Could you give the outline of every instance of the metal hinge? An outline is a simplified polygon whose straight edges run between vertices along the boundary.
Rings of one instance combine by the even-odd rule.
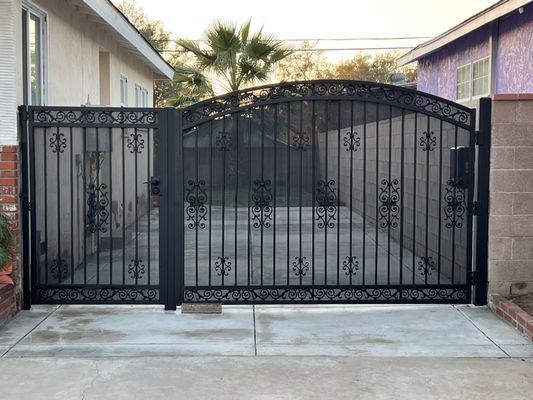
[[[480,215],[480,209],[481,207],[480,202],[476,201],[475,200],[472,204],[472,208],[471,211],[472,215],[476,216]]]
[[[476,132],[475,130],[474,139],[475,145],[481,146],[482,144],[483,146],[483,137],[480,131],[478,129]]]
[[[467,284],[471,285],[475,285],[477,282],[477,280],[478,276],[477,271],[469,271],[467,274]]]

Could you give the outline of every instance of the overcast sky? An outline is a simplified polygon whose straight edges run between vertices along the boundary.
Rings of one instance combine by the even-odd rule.
[[[135,0],[135,3],[143,8],[149,17],[162,20],[168,30],[178,37],[197,39],[202,37],[202,32],[216,19],[241,22],[251,17],[255,28],[263,25],[265,32],[274,34],[281,39],[330,38],[391,37],[420,36],[434,36],[446,30],[496,2],[495,0],[307,0],[186,0]],[[426,39],[412,40],[380,41],[321,41],[317,47],[326,48],[406,46],[414,45]],[[333,51],[326,54],[333,59],[352,56],[355,52]]]

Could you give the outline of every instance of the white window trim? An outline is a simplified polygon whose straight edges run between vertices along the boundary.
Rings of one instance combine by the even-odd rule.
[[[139,84],[135,84],[135,106],[137,107],[144,108],[148,107],[148,89]],[[141,104],[139,103],[144,103],[146,104]],[[144,102],[144,98],[146,101]]]
[[[129,99],[128,98],[129,95],[128,90],[128,78],[126,75],[121,73],[120,75],[119,84],[120,105],[123,107],[127,107]],[[122,86],[121,82],[124,80],[126,82],[125,87],[125,102],[123,102],[122,95]]]
[[[458,66],[457,65],[455,76],[455,101],[459,103],[471,102],[472,101],[477,100],[483,97],[490,95],[491,89],[490,85],[491,85],[490,57],[489,56],[474,60],[468,63]],[[488,88],[488,92],[484,94],[473,96],[473,64],[485,60],[489,60]],[[464,67],[470,64],[470,75],[469,79],[470,85],[469,96],[461,99],[457,99],[457,73],[459,69]]]
[[[471,71],[471,100],[476,100],[489,95],[491,90],[490,85],[491,84],[490,77],[490,56],[489,56],[476,60],[472,62]],[[474,77],[473,75],[474,71],[473,64],[483,60],[488,60],[489,64],[489,72],[487,76],[488,82],[488,92],[486,93],[475,96],[473,96],[474,84],[473,86],[474,81]]]
[[[48,54],[49,56],[48,24],[48,13],[44,10],[29,0],[22,0],[21,5],[21,9],[36,15],[41,18],[41,39],[42,41],[41,46],[42,50],[40,63],[41,67],[41,72],[42,82],[41,93],[42,105],[47,105],[49,101],[49,96],[48,92],[49,84],[48,69],[49,61]],[[26,95],[29,101],[31,97],[31,88],[28,81],[27,83],[26,81],[27,91]],[[26,57],[29,63],[29,48],[28,46]],[[27,38],[23,39],[27,41]],[[28,75],[29,71],[26,72]]]
[[[455,100],[456,102],[469,101],[471,97],[472,89],[472,63],[468,63],[461,65],[456,68],[455,77]],[[460,99],[457,98],[457,89],[458,83],[457,79],[458,71],[466,66],[470,66],[470,73],[469,80],[470,88],[468,96]]]

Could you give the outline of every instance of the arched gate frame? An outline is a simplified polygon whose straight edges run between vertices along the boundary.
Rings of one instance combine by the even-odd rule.
[[[471,303],[475,275],[472,266],[473,217],[477,205],[474,201],[476,139],[475,110],[428,94],[395,86],[368,82],[327,80],[286,83],[243,90],[198,103],[179,111],[169,132],[180,132],[167,157],[176,159],[176,175],[168,178],[178,183],[177,196],[182,212],[178,211],[175,255],[178,264],[176,292],[168,294],[180,302],[263,303]]]

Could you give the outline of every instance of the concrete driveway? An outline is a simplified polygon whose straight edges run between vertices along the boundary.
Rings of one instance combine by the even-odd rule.
[[[39,306],[21,313],[0,330],[0,391],[2,399],[254,399],[502,399],[528,399],[533,387],[533,345],[485,308],[444,305],[411,305],[320,306],[225,306],[222,315],[185,314],[164,311],[159,306]]]

